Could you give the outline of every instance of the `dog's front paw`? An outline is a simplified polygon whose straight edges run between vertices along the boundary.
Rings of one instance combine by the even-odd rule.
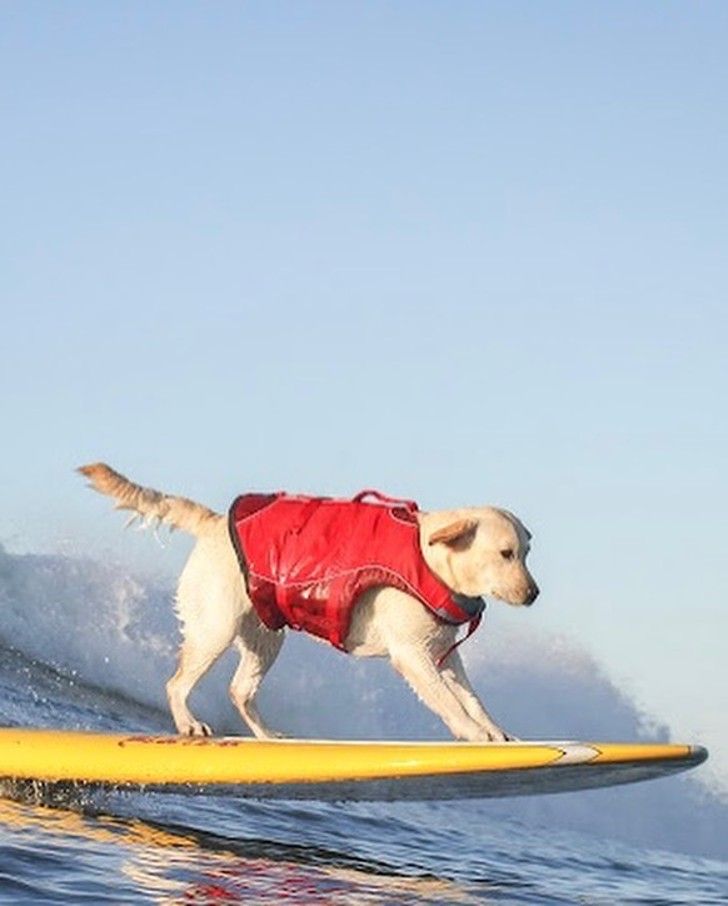
[[[494,725],[490,727],[481,729],[476,736],[474,741],[483,742],[502,743],[507,742],[516,741],[516,738],[506,733],[498,727]]]

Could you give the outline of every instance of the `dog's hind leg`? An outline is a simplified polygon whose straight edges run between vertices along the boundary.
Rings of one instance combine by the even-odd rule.
[[[232,679],[229,690],[231,698],[241,716],[252,732],[257,738],[266,739],[279,737],[281,734],[270,729],[262,719],[255,703],[255,697],[263,679],[280,652],[285,636],[284,631],[273,631],[259,624],[254,628],[246,625],[244,620],[243,630],[234,641],[233,645],[240,655],[240,662]]]
[[[224,520],[219,520],[214,532],[198,540],[180,577],[177,591],[176,610],[182,624],[183,641],[181,646],[177,671],[167,684],[168,700],[178,732],[184,735],[212,735],[209,726],[197,720],[188,708],[187,699],[193,687],[227,649],[231,646],[239,631],[246,602],[244,586],[236,556],[230,544]]]
[[[197,643],[193,645],[184,640],[180,652],[177,671],[168,682],[166,688],[168,701],[177,730],[181,735],[196,736],[212,736],[212,730],[208,725],[197,720],[187,706],[187,699],[191,690],[198,681],[211,667],[230,644],[231,639],[227,638],[219,644],[201,646]]]

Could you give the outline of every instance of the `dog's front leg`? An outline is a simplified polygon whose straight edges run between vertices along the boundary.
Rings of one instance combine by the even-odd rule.
[[[395,669],[405,680],[422,701],[426,705],[441,718],[453,735],[457,738],[471,741],[503,739],[503,735],[491,721],[492,731],[469,714],[459,697],[437,668],[426,645],[413,643],[399,643],[390,653],[391,662]]]
[[[453,650],[448,656],[444,664],[440,669],[443,679],[458,699],[468,715],[480,725],[489,740],[500,741],[514,740],[515,738],[505,733],[496,724],[486,710],[478,697],[467,676],[458,650]]]

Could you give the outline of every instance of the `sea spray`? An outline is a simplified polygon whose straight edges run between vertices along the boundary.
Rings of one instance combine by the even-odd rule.
[[[173,669],[180,635],[173,609],[173,588],[167,583],[139,578],[113,565],[64,556],[12,555],[0,549],[0,667],[0,720],[67,726],[121,727],[132,732],[173,732],[166,709],[164,686]],[[562,639],[517,630],[494,618],[461,649],[473,682],[498,721],[522,738],[570,738],[635,741],[644,737],[644,716],[608,679],[588,654]],[[383,660],[357,660],[293,632],[262,688],[260,705],[268,721],[288,735],[339,738],[447,738],[447,732]],[[524,821],[721,858],[728,856],[728,808],[696,781],[696,775],[613,790],[461,805],[475,823],[479,816],[515,816]],[[226,693],[236,661],[231,652],[206,677],[190,698],[193,709],[218,732],[236,734],[245,730]],[[666,731],[653,729],[650,735],[665,738]],[[143,706],[161,709],[150,715]]]

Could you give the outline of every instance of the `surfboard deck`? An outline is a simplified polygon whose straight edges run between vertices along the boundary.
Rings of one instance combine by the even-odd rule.
[[[132,735],[44,729],[0,728],[0,779],[50,784],[95,785],[115,788],[214,793],[263,798],[359,800],[435,800],[530,795],[596,788],[662,777],[697,766],[708,757],[702,746],[649,743],[519,742],[503,743],[287,740],[264,741],[237,737],[193,737]]]

